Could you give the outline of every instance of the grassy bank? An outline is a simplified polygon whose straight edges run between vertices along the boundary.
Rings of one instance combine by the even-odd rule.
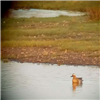
[[[93,7],[98,8],[100,7],[100,1],[19,1],[21,2],[17,1],[13,1],[11,7],[11,8],[16,9],[20,9],[18,8],[25,9],[35,8],[38,9],[50,9],[65,10],[72,10],[85,11],[87,7],[88,8],[95,8]]]
[[[51,9],[55,10],[53,9],[58,10],[67,10],[78,11],[87,12],[89,14],[89,18],[92,20],[100,20],[100,1],[19,1],[21,2],[17,1],[13,1],[11,7],[13,9],[28,9],[32,8],[41,9]]]
[[[74,2],[66,1],[52,1],[40,2],[33,1],[35,2],[22,1],[20,2],[16,1],[11,3],[13,3],[13,4],[11,8],[16,9],[20,9],[18,8],[25,9],[35,8],[42,9],[51,9],[70,10],[74,10],[85,11],[89,12],[89,14],[85,16],[72,17],[62,16],[57,17],[53,18],[33,18],[35,17],[29,18],[9,18],[5,17],[1,19],[1,58],[4,59],[13,59],[18,60],[24,62],[24,61],[28,62],[53,63],[63,64],[90,65],[100,65],[99,60],[100,62],[100,26],[99,28],[100,22],[100,16],[99,1],[94,2],[88,1],[89,2],[81,1],[83,2],[72,1]]]
[[[3,47],[55,47],[59,49],[60,50],[80,51],[78,52],[86,51],[93,51],[100,50],[99,42],[100,38],[100,28],[98,27],[99,23],[100,22],[94,21],[87,21],[87,16],[79,17],[73,17],[59,16],[61,17],[53,18],[20,18],[16,19],[12,18],[6,18],[2,19],[1,42],[2,40],[1,45]]]

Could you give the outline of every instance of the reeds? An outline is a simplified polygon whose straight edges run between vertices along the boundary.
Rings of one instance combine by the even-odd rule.
[[[100,8],[96,8],[92,7],[94,8],[86,8],[86,12],[87,12],[90,20],[100,20]]]

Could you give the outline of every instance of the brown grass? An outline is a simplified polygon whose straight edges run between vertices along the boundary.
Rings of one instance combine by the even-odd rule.
[[[87,8],[86,11],[88,14],[90,20],[100,20],[100,8]]]

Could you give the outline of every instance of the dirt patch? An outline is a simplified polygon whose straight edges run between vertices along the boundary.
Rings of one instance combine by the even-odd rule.
[[[48,48],[44,47],[46,48],[40,47],[42,48],[38,47],[24,47],[14,48],[6,47],[4,48],[5,47],[1,48],[1,56],[2,60],[7,59],[12,60],[16,60],[21,62],[25,62],[40,63],[48,63],[62,65],[62,64],[73,65],[98,65],[96,66],[100,65],[100,57],[98,56],[91,56],[89,55],[94,55],[98,53],[98,51],[92,52],[77,52],[65,50],[66,51],[60,51],[60,50],[56,48],[46,47]]]

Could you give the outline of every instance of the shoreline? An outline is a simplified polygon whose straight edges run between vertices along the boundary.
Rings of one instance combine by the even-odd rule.
[[[65,50],[62,51],[57,49],[58,48],[48,47],[18,47],[16,48],[12,47],[14,48],[6,47],[2,47],[1,50],[1,60],[5,61],[9,60],[7,61],[11,60],[18,61],[24,63],[24,62],[37,63],[48,63],[53,64],[64,65],[62,64],[71,65],[89,65],[94,66],[92,65],[99,66],[100,64],[100,57],[98,56],[94,56],[99,52],[97,51],[94,52],[92,51],[85,52],[85,51],[80,52]]]

